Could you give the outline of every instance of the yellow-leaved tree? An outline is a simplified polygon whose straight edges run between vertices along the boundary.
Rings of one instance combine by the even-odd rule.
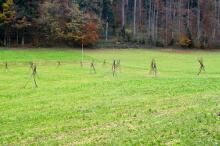
[[[11,40],[10,36],[11,30],[12,25],[15,23],[16,12],[14,7],[14,3],[13,0],[7,0],[2,4],[1,8],[2,6],[2,12],[0,12],[0,26],[1,24],[4,28],[4,46],[10,46]]]

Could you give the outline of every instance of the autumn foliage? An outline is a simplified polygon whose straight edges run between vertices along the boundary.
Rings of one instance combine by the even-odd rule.
[[[187,36],[183,35],[184,36],[181,36],[179,40],[179,44],[181,47],[188,48],[192,45],[192,42]]]
[[[86,24],[83,26],[83,44],[86,46],[95,44],[99,39],[99,35],[98,26],[95,22],[90,22]]]
[[[220,48],[220,17],[220,0],[28,0],[0,0],[0,45],[7,46],[16,42],[16,46],[28,43],[34,44],[39,41],[39,45],[63,45],[75,46],[83,44],[87,46],[95,44],[99,38],[113,42],[113,37],[124,43],[137,45],[148,47],[153,46],[165,47],[172,46],[176,44],[183,47],[205,48]]]

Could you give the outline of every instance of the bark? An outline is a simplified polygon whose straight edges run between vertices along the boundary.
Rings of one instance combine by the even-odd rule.
[[[16,40],[17,46],[19,43],[19,31],[17,29],[17,33]]]
[[[156,18],[155,18],[156,20],[155,21],[157,21],[155,22],[155,27],[157,28],[155,29],[155,43],[156,43],[156,41],[158,40],[158,16],[159,16],[159,8],[157,7],[157,9],[156,9]],[[156,44],[155,44],[156,45]]]
[[[133,35],[135,38],[136,34],[136,18],[137,4],[137,0],[134,0],[134,5],[133,18],[134,19],[133,22]]]
[[[189,29],[190,25],[190,4],[191,0],[188,1],[187,12],[187,26]]]
[[[107,19],[106,24],[105,36],[106,42],[108,39],[108,34],[109,24]]]
[[[197,40],[200,41],[201,32],[200,23],[200,18],[201,20],[200,14],[201,16],[200,11],[200,0],[198,0],[198,4],[197,13]]]
[[[24,29],[22,32],[22,44],[21,42],[22,46],[24,46],[25,42],[24,33]]]
[[[151,35],[151,4],[152,4],[151,0],[149,0],[149,4],[148,17],[148,36],[150,39]]]
[[[153,11],[153,12],[152,16],[153,14],[152,18],[153,16],[152,21],[152,38],[154,42],[155,40],[155,15],[156,17],[155,8],[155,4],[153,2],[153,9],[152,7]]]
[[[166,17],[165,24],[165,45],[169,44],[168,43],[168,20],[167,7],[167,2],[168,4],[167,0],[166,0],[165,7],[165,19]]]
[[[122,0],[122,27],[121,25],[122,29],[125,25],[125,0]]]
[[[138,18],[139,22],[139,30],[141,30],[142,22],[142,0],[139,0],[138,6],[139,12]]]
[[[81,67],[83,67],[84,55],[84,44],[82,39],[81,46]]]
[[[8,38],[8,47],[11,47],[11,35],[9,33]]]
[[[5,29],[4,36],[4,46],[7,46],[7,33]]]
[[[214,12],[213,25],[212,39],[215,40],[216,34],[216,30],[217,22],[216,24],[217,12],[217,2],[218,1],[214,0],[215,1],[214,4],[214,9],[215,7]]]
[[[181,0],[179,0],[178,5],[178,14],[179,12],[178,17],[178,38],[180,38],[181,34],[181,13],[182,15],[181,6]]]

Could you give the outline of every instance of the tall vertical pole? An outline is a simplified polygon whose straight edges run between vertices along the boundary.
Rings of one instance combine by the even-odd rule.
[[[121,22],[122,20],[122,24],[121,28],[123,28],[125,25],[125,0],[122,0],[122,16],[121,16],[122,18]]]
[[[81,26],[82,30],[81,35],[82,33],[81,38],[81,67],[83,67],[84,55],[84,46],[83,37],[84,39],[83,34],[83,13],[84,15],[83,11],[82,13],[81,20],[82,18],[81,22]]]
[[[84,58],[84,50],[83,37],[82,38],[82,44],[81,48],[82,46],[81,51],[81,61],[83,64]]]
[[[190,24],[190,6],[191,0],[188,1],[187,12],[187,26],[189,30]]]
[[[108,41],[108,31],[109,27],[108,16],[106,20],[106,25],[105,36],[105,40]]]
[[[133,35],[135,38],[136,34],[136,18],[137,4],[137,0],[134,0],[134,5],[133,18]]]
[[[201,34],[200,31],[201,31],[200,28],[200,18],[201,20],[200,13],[201,13],[200,10],[200,0],[197,0],[198,4],[197,11],[197,39],[199,42]]]

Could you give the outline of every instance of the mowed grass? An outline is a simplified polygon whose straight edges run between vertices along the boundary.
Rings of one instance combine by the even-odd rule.
[[[1,50],[0,81],[0,145],[183,145],[214,146],[220,145],[220,118],[218,114],[220,110],[220,52],[187,51],[130,49],[122,50],[85,50],[85,63],[82,69],[80,66],[81,57],[80,50],[37,49],[27,50],[20,50]],[[23,88],[26,82],[30,79],[31,71],[28,64],[29,61],[34,61],[37,65],[38,72],[37,81],[40,88],[35,88],[32,79],[26,88]],[[113,59],[121,59],[121,71],[116,77],[112,77],[111,66]],[[156,59],[159,71],[157,77],[149,76],[149,70],[150,64],[152,58]],[[199,57],[203,57],[206,68],[206,72],[201,74],[201,76],[197,76],[199,65],[197,61]],[[97,74],[90,73],[90,62],[95,59]],[[4,64],[7,60],[9,69],[6,72]],[[105,58],[107,62],[106,66],[101,65]],[[61,61],[61,66],[57,67],[57,61]]]

